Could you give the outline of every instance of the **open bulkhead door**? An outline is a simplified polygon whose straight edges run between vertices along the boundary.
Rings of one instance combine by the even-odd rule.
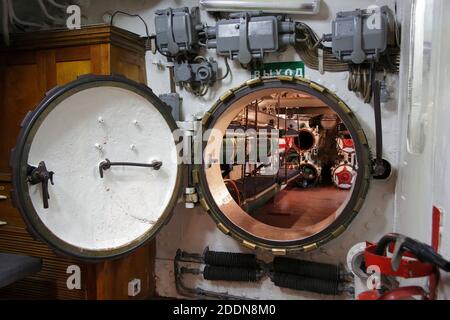
[[[23,123],[20,135],[12,156],[14,199],[31,233],[44,241],[58,252],[87,261],[113,259],[129,253],[153,238],[170,217],[182,187],[182,167],[178,160],[173,131],[177,128],[168,107],[147,87],[121,77],[111,76],[86,76],[63,87],[52,90],[34,111],[27,116]]]
[[[341,235],[350,225],[364,204],[371,178],[371,163],[368,142],[359,122],[349,107],[332,92],[320,85],[302,78],[280,77],[254,79],[224,94],[203,119],[204,143],[203,142],[205,164],[196,166],[193,176],[198,183],[202,204],[214,220],[221,231],[231,236],[250,249],[263,249],[278,255],[314,250]],[[256,161],[250,164],[251,153],[262,145],[270,145],[262,154],[258,150]],[[345,141],[351,146],[345,149],[340,142]],[[305,141],[312,145],[307,148],[301,148]],[[264,153],[268,156],[265,162],[259,158]],[[307,140],[301,142],[305,131]]]

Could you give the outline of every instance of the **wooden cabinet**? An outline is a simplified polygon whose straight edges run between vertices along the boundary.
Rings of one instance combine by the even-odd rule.
[[[34,239],[29,235],[18,211],[13,208],[9,195],[11,187],[11,177],[9,163],[9,155],[16,142],[22,120],[42,99],[46,92],[56,86],[65,84],[84,74],[120,74],[138,82],[146,83],[145,56],[145,46],[143,40],[134,34],[111,26],[93,26],[74,31],[60,30],[21,34],[12,37],[11,47],[0,49],[0,193],[8,198],[0,201],[0,220],[7,223],[0,227],[0,252],[20,253],[43,258],[43,270],[35,276],[0,290],[0,298],[49,298],[72,299],[128,299],[128,282],[136,278],[141,279],[142,291],[135,299],[151,297],[154,292],[154,243],[150,243],[127,257],[117,260],[94,264],[87,264],[62,257],[56,254],[44,244]],[[67,268],[73,265],[79,266],[81,271],[81,289],[69,290],[66,283],[69,276]]]

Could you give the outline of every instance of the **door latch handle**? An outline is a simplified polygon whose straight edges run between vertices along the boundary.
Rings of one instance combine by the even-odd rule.
[[[32,185],[42,184],[42,189],[43,205],[44,209],[48,209],[49,205],[48,201],[50,197],[48,189],[48,182],[50,181],[51,184],[54,185],[53,179],[54,173],[53,171],[47,171],[46,165],[44,161],[39,163],[38,167],[28,165],[27,172],[28,176],[27,177],[27,181]]]
[[[149,164],[139,163],[119,162],[112,162],[108,159],[103,160],[99,165],[99,170],[100,176],[102,179],[104,175],[104,171],[108,170],[113,166],[126,166],[141,167],[152,168],[155,170],[159,170],[162,166],[162,162],[160,161],[153,161],[153,162]]]

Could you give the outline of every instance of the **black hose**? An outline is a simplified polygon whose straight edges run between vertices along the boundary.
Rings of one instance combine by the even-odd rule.
[[[384,236],[383,236],[378,243],[375,250],[375,254],[379,256],[383,256],[386,255],[386,251],[391,244],[395,244],[398,238],[398,235],[396,234],[388,234]]]
[[[383,136],[382,131],[383,133],[382,122],[381,103],[380,94],[381,90],[380,87],[380,83],[377,79],[373,84],[374,102],[375,123],[376,127],[376,161],[378,165],[382,165],[383,159]]]
[[[254,269],[240,268],[235,268],[220,266],[210,266],[208,265],[204,267],[203,276],[205,280],[216,281],[227,281],[250,282],[257,282],[259,278],[258,275],[258,271]]]
[[[231,68],[229,64],[228,57],[226,57],[224,58],[226,67],[226,71],[225,75],[224,75],[220,78],[217,79],[217,81],[221,81],[226,79],[231,73]]]
[[[425,263],[431,264],[447,272],[450,272],[450,261],[448,261],[438,253],[434,249],[434,248],[426,244],[410,238],[408,237],[403,237],[403,239],[401,235],[394,233],[389,234],[381,238],[377,245],[375,251],[375,255],[382,256],[386,255],[387,250],[391,244],[396,244],[397,240],[402,240],[401,245],[399,252],[401,254],[406,251],[411,253],[419,260]]]
[[[333,295],[335,296],[339,294],[339,281],[328,281],[320,279],[310,278],[297,275],[276,272],[273,275],[272,280],[276,286],[284,288],[296,290],[300,291],[304,291],[327,295]]]
[[[206,251],[204,255],[204,260],[205,264],[216,266],[232,267],[241,268],[260,269],[255,255],[251,254],[233,253],[228,252],[224,252]]]
[[[282,257],[275,257],[273,264],[273,268],[276,273],[286,273],[325,280],[334,281],[339,281],[340,274],[339,267],[334,265],[320,263],[293,259]]]

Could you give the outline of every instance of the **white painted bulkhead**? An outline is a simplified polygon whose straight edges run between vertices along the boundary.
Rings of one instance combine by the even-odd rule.
[[[399,150],[399,115],[397,93],[398,77],[388,77],[388,83],[392,92],[392,99],[383,106],[383,119],[385,146],[384,157],[391,162],[394,168],[394,176],[388,181],[373,181],[365,205],[349,229],[336,240],[314,252],[298,256],[299,258],[330,263],[345,263],[347,251],[355,244],[367,240],[376,241],[386,233],[394,230],[396,173]],[[174,280],[173,267],[173,260],[177,249],[200,253],[208,245],[211,250],[237,252],[246,251],[236,241],[220,232],[209,216],[199,207],[189,210],[184,208],[184,204],[180,203],[176,208],[173,217],[168,225],[164,227],[157,237],[157,255],[156,262],[157,294],[166,297],[177,297]],[[199,1],[193,0],[179,1],[175,0],[153,1],[115,1],[97,0],[88,2],[84,14],[88,16],[88,23],[100,23],[104,13],[119,10],[140,14],[147,22],[151,33],[154,32],[153,18],[155,10],[170,7],[197,6]],[[347,86],[348,73],[321,73],[306,68],[306,77],[336,92],[353,110],[365,131],[373,151],[375,146],[375,135],[373,109],[354,94],[348,91]],[[188,284],[206,289],[259,299],[329,299],[329,297],[283,289],[274,286],[270,280],[266,279],[260,283],[245,285],[240,284],[212,283],[192,278]],[[251,73],[239,67],[239,63],[231,62],[232,77],[218,83],[204,98],[197,98],[186,92],[178,90],[183,99],[182,116],[185,120],[192,115],[199,115],[207,111],[222,94],[231,88],[235,87],[250,79]],[[311,26],[317,34],[330,33],[331,23],[337,12],[352,10],[356,8],[366,8],[370,5],[390,5],[394,10],[396,1],[392,0],[375,1],[363,0],[343,0],[337,1],[323,0],[320,14],[316,16],[295,16],[291,17],[303,21]],[[156,94],[166,93],[170,91],[168,70],[159,66],[166,62],[165,57],[148,52],[147,60],[148,84]],[[115,25],[142,35],[146,33],[141,21],[118,15],[115,19]],[[300,59],[292,48],[284,52],[267,56],[265,62],[288,61],[296,61]],[[220,67],[225,70],[224,62],[221,57],[217,57],[214,50],[208,50],[206,55],[219,61]],[[212,25],[216,22],[203,11],[202,20]],[[271,255],[262,254],[261,258],[270,261]],[[399,15],[401,18],[401,7],[399,3]]]
[[[408,72],[402,73],[400,80],[400,101],[401,125],[402,131],[400,139],[400,164],[399,177],[396,190],[396,217],[394,229],[398,232],[427,243],[431,243],[432,231],[432,211],[433,205],[442,211],[440,245],[439,252],[446,258],[450,258],[450,221],[448,215],[450,208],[450,128],[448,124],[450,117],[450,63],[448,59],[450,52],[450,44],[448,39],[450,3],[444,0],[424,1],[426,13],[424,23],[417,27],[421,31],[412,44],[424,41],[425,45],[423,49],[426,54],[423,60],[423,68],[415,68],[411,70],[412,74],[418,76],[422,74],[428,80],[417,90],[412,93],[421,96],[423,102],[420,106],[420,127],[415,127],[413,132],[408,132],[413,110],[407,98],[408,92]],[[443,272],[438,295],[440,299],[450,299],[450,278]],[[410,28],[405,28],[403,35],[402,57],[409,57],[413,46],[409,43]],[[420,145],[410,148],[414,143],[413,139],[417,130],[421,130]],[[403,70],[407,69],[407,59],[403,59]],[[409,26],[410,20],[408,15],[406,25]],[[409,146],[405,141],[410,141]]]

